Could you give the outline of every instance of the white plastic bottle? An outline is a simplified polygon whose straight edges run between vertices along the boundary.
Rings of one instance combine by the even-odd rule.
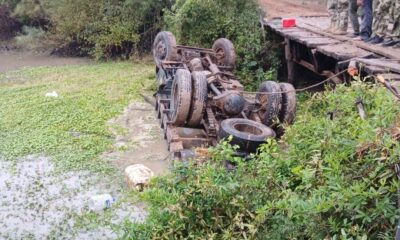
[[[116,199],[112,196],[109,194],[103,194],[99,195],[96,195],[91,197],[89,201],[89,209],[92,211],[96,212],[104,210],[111,207],[112,204],[115,203]]]

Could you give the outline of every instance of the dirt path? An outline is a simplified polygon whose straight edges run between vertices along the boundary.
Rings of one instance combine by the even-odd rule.
[[[51,66],[76,65],[83,64],[87,64],[91,61],[89,59],[81,58],[65,58],[49,56],[44,54],[39,54],[31,52],[4,51],[0,51],[0,72],[2,72],[19,69],[25,67]]]
[[[267,18],[282,17],[289,17],[302,16],[317,15],[326,14],[325,0],[259,0],[260,5],[263,7],[267,14]]]
[[[113,131],[116,136],[116,140],[115,147],[124,150],[105,154],[106,159],[112,159],[117,166],[122,170],[130,165],[137,164],[143,164],[148,167],[157,175],[161,175],[167,173],[170,166],[169,155],[166,142],[163,137],[162,129],[160,127],[153,108],[150,104],[133,102],[127,107],[121,115],[116,118],[109,121],[110,126],[114,127]],[[123,134],[115,130],[115,126],[125,129]]]

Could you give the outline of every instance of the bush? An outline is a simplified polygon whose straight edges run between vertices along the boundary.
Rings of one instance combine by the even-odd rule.
[[[264,38],[262,29],[259,21],[263,14],[259,8],[257,1],[253,0],[178,0],[173,6],[171,11],[167,11],[164,19],[168,29],[175,34],[179,43],[184,44],[210,48],[215,40],[222,37],[228,38],[234,43],[238,57],[237,66],[237,73],[247,88],[252,89],[258,88],[259,83],[263,81],[267,78],[274,78],[277,67],[279,65],[278,61],[272,61],[270,54],[267,54],[267,44]],[[266,69],[272,70],[267,74]]]
[[[20,23],[27,26],[43,28],[47,25],[48,21],[48,17],[46,13],[44,8],[44,4],[47,3],[43,0],[22,0],[20,1],[19,1],[14,10],[14,14]]]
[[[397,207],[397,194],[398,182],[393,166],[399,162],[400,147],[398,140],[400,136],[400,107],[386,89],[361,83],[357,83],[350,87],[339,86],[335,91],[314,94],[308,97],[300,107],[296,123],[288,129],[281,144],[271,141],[264,145],[249,162],[232,156],[234,148],[225,143],[212,150],[212,158],[209,162],[177,166],[171,175],[154,181],[151,188],[142,196],[151,203],[150,214],[145,225],[135,224],[126,226],[127,232],[125,237],[135,237],[135,239],[368,239],[393,239],[399,211]],[[368,116],[367,120],[361,120],[355,106],[355,98],[362,98]],[[225,159],[237,165],[234,171],[228,171],[224,166]],[[333,121],[326,117],[328,112],[334,112]]]
[[[22,33],[19,35],[15,37],[16,42],[16,46],[20,48],[33,50],[38,48],[44,45],[45,36],[45,32],[43,29],[39,28],[24,26],[22,28]]]
[[[77,43],[77,45],[84,46],[89,53],[96,58],[110,58],[123,55],[126,59],[131,54],[139,51],[150,50],[145,46],[141,46],[147,44],[147,39],[152,37],[156,33],[159,28],[162,11],[168,4],[163,1],[153,0],[144,1],[130,0],[121,1],[105,0],[98,1],[86,0],[61,0],[57,1],[49,1],[46,7],[50,17],[50,21],[52,26],[51,30],[55,37],[67,44],[73,43]]]
[[[5,5],[0,5],[0,40],[6,40],[12,37],[19,28],[19,25],[15,19],[11,15],[11,10],[9,6],[4,4]]]

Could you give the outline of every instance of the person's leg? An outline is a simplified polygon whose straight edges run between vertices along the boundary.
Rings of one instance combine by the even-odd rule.
[[[328,0],[327,3],[327,8],[330,20],[330,25],[328,29],[326,30],[329,32],[333,31],[336,26],[337,22],[337,0]]]
[[[394,37],[392,38],[396,41],[397,41],[396,45],[393,45],[397,48],[400,48],[400,0],[395,0],[394,19],[395,17],[395,27],[393,33]]]
[[[358,16],[358,9],[357,0],[349,0],[349,14],[353,29],[354,36],[355,35],[359,35],[360,31],[360,26]]]
[[[395,36],[396,18],[395,20],[396,3],[395,1],[391,1],[390,4],[389,11],[387,19],[387,25],[384,34],[384,41],[382,44],[383,47],[389,47],[394,45],[397,44],[397,40],[395,40]]]
[[[375,12],[373,29],[375,37],[370,41],[369,42],[369,43],[376,44],[382,43],[384,38],[387,27],[390,4],[392,0],[380,0]]]
[[[364,0],[364,3],[362,7],[362,19],[361,24],[360,35],[362,40],[366,40],[371,37],[372,32],[373,12],[372,7],[373,9],[373,2],[377,2],[379,0]]]
[[[349,12],[349,0],[338,0],[337,6],[338,12],[338,18],[336,26],[337,26],[337,31],[334,32],[335,34],[344,35],[347,33],[348,26]]]

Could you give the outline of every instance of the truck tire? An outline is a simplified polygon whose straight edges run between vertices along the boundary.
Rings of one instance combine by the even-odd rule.
[[[183,126],[186,122],[189,113],[192,93],[192,82],[191,75],[189,71],[184,69],[178,69],[175,75],[174,80],[172,86],[171,100],[170,111],[170,122],[175,126]]]
[[[291,124],[294,122],[296,111],[296,91],[292,84],[286,83],[279,83],[281,91],[283,92],[282,95],[282,104],[281,111],[279,117],[280,122],[286,124]]]
[[[227,119],[222,121],[220,127],[219,138],[224,139],[232,135],[231,145],[238,145],[241,151],[250,152],[255,152],[260,145],[264,143],[267,138],[275,138],[276,136],[275,132],[270,128],[262,124],[248,119],[233,118],[231,119]]]
[[[256,97],[257,101],[262,105],[262,107],[259,112],[260,118],[263,124],[270,127],[274,124],[274,120],[277,120],[279,117],[281,106],[282,97],[280,85],[278,83],[271,81],[264,81],[260,86],[259,90],[260,94],[257,94]],[[268,94],[261,94],[264,92]]]
[[[152,50],[153,52],[153,57],[157,67],[161,68],[161,62],[164,61],[176,61],[177,57],[177,47],[176,40],[174,36],[171,32],[163,31],[157,34],[154,41]]]
[[[216,55],[216,64],[220,66],[225,66],[233,69],[235,65],[236,59],[236,55],[233,43],[229,40],[225,38],[221,38],[217,40],[214,43],[212,48]]]
[[[201,121],[203,118],[204,113],[207,103],[208,93],[206,73],[202,71],[196,71],[192,72],[192,90],[193,88],[191,103],[187,125],[191,127],[197,127],[200,125]]]

